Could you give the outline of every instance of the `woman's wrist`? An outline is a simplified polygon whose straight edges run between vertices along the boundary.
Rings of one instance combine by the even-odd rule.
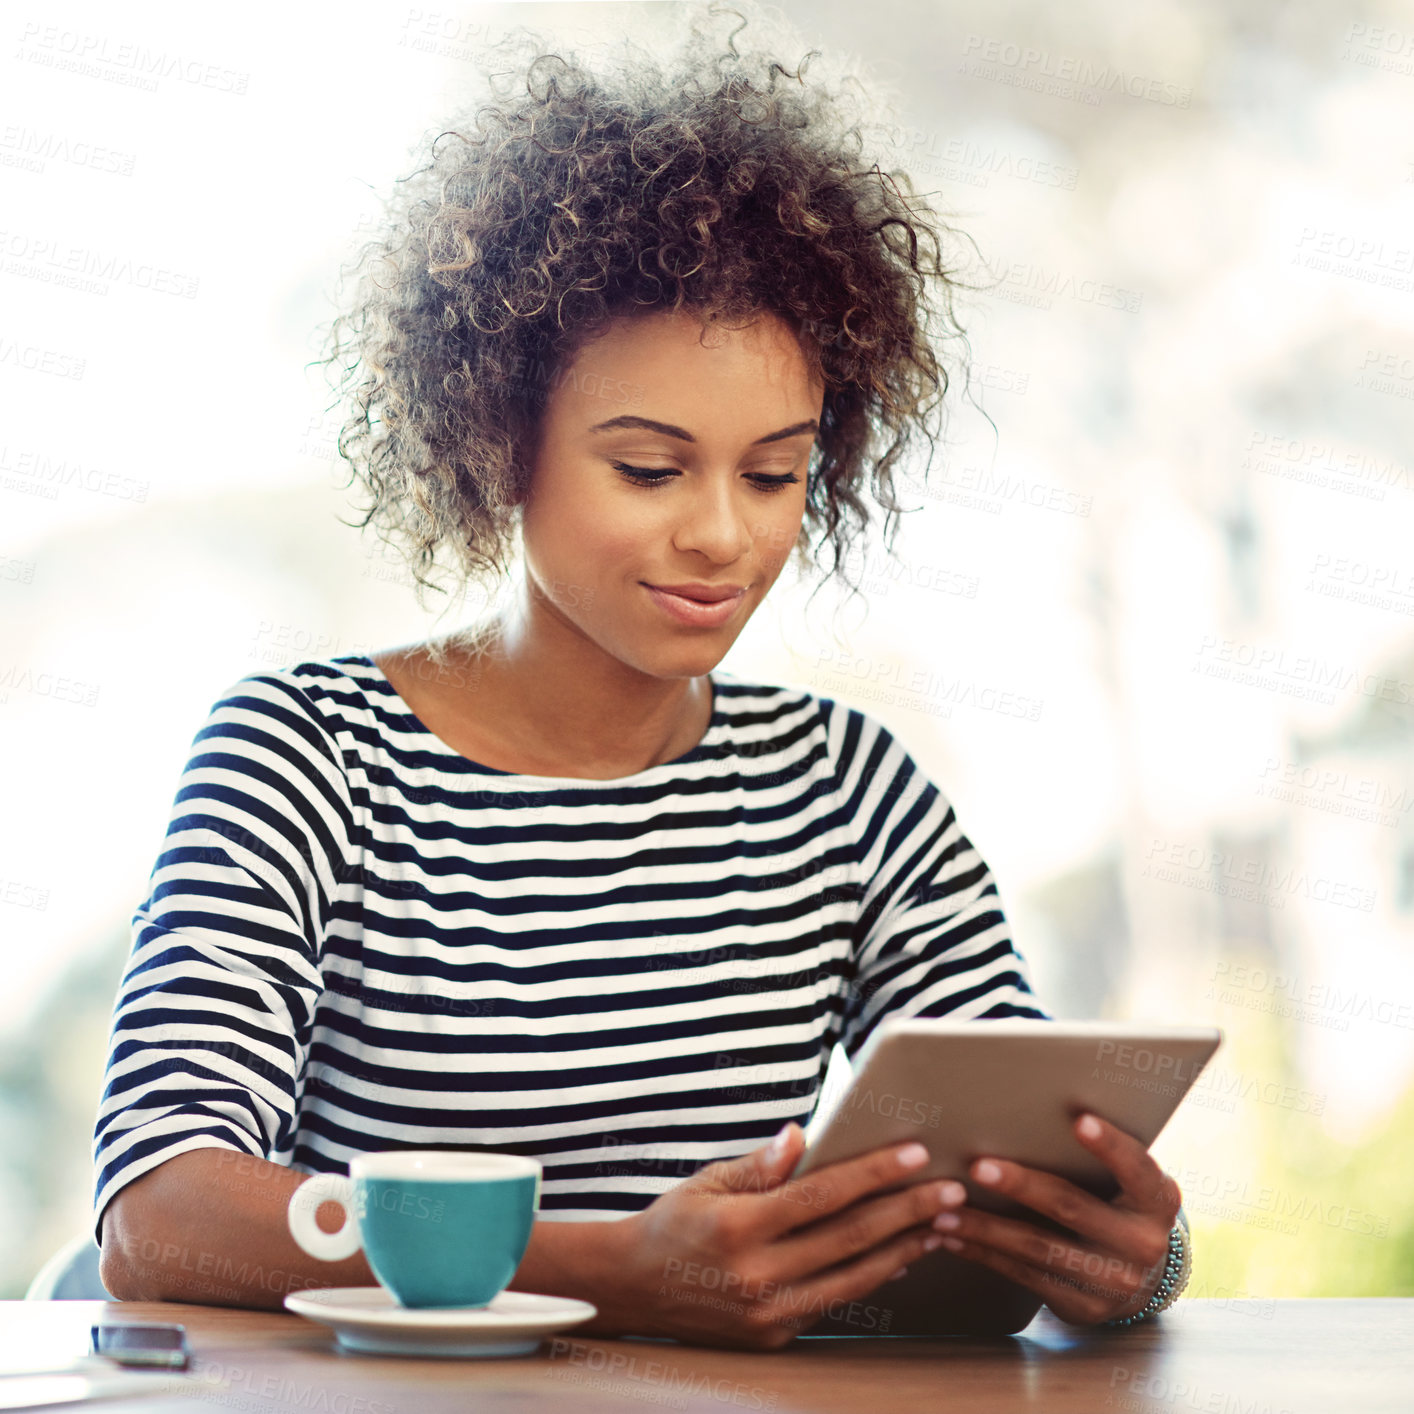
[[[631,1333],[632,1317],[620,1304],[629,1218],[605,1221],[559,1222],[536,1218],[526,1251],[508,1289],[530,1293],[561,1296],[591,1302],[599,1315],[574,1329],[585,1335],[611,1337]]]
[[[1126,1327],[1148,1319],[1169,1308],[1178,1298],[1188,1284],[1192,1267],[1192,1247],[1186,1216],[1181,1207],[1170,1233],[1168,1249],[1154,1290],[1145,1305],[1129,1316],[1107,1320],[1103,1324],[1114,1327]]]

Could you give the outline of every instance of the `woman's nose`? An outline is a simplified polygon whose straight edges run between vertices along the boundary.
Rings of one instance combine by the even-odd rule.
[[[726,564],[739,558],[751,548],[753,537],[749,509],[736,500],[730,487],[710,483],[703,486],[684,504],[682,517],[674,533],[673,544],[678,550],[697,550],[716,562]]]

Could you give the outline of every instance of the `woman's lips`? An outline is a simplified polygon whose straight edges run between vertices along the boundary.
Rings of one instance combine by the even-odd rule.
[[[662,609],[680,622],[703,627],[717,627],[727,622],[737,610],[744,599],[744,591],[740,591],[729,598],[711,603],[694,599],[649,585],[645,585],[651,596]]]

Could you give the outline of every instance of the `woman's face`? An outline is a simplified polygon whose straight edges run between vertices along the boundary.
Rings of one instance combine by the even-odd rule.
[[[742,330],[711,324],[705,336],[700,315],[659,311],[621,319],[559,371],[546,403],[523,521],[526,568],[531,581],[532,615],[552,621],[540,626],[572,634],[636,670],[658,677],[700,676],[719,662],[776,579],[798,538],[806,503],[806,474],[823,404],[824,384],[812,378],[788,325],[769,313]]]

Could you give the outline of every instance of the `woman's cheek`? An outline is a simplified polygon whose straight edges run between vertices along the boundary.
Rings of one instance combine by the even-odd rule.
[[[774,581],[788,561],[798,539],[803,519],[803,511],[778,520],[763,520],[754,529],[758,553],[768,578]]]

